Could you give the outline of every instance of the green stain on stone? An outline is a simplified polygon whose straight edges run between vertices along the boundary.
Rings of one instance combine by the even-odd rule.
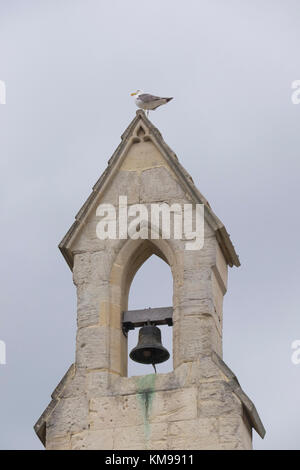
[[[144,429],[146,440],[148,440],[150,436],[151,429],[149,419],[152,404],[155,390],[155,386],[156,374],[152,374],[136,378],[137,390],[137,399],[141,407],[143,415],[144,421]]]

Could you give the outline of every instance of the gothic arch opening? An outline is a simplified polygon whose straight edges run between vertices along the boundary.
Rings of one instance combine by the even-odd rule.
[[[171,269],[167,263],[155,254],[153,254],[145,261],[135,274],[130,287],[128,301],[128,310],[160,307],[168,307],[173,305],[173,281]],[[166,362],[156,365],[157,373],[165,373],[173,370],[173,353],[172,338],[173,328],[166,325],[161,325],[160,328],[162,336],[162,342],[165,348],[167,348],[170,354],[170,358]],[[128,356],[128,376],[144,375],[153,373],[154,371],[151,365],[145,365],[134,362]],[[139,328],[128,332],[128,354],[137,344],[138,340]]]
[[[128,365],[131,360],[129,357],[130,349],[128,352],[128,336],[126,332],[122,331],[122,321],[124,312],[132,309],[134,295],[131,289],[130,308],[128,304],[130,287],[136,275],[145,262],[144,268],[140,273],[147,269],[147,260],[156,254],[150,262],[149,268],[155,260],[161,263],[159,268],[155,269],[152,268],[151,273],[142,277],[142,282],[144,287],[144,291],[142,309],[150,306],[154,308],[159,308],[165,306],[173,307],[173,299],[178,298],[177,266],[178,260],[172,246],[168,240],[160,239],[151,240],[141,239],[126,239],[119,249],[111,270],[110,279],[109,325],[111,326],[109,339],[110,361],[110,369],[124,377],[132,375],[131,363],[129,375],[128,372]],[[165,294],[169,292],[168,301],[164,301],[167,305],[157,305],[158,293],[161,289]],[[173,355],[174,349],[171,341],[167,339],[168,343],[164,346],[168,347],[171,357],[171,361],[167,364],[168,368],[167,371],[173,370]],[[156,289],[151,290],[151,285],[155,285],[155,280],[160,278],[158,272],[162,273],[165,268],[166,272],[163,280],[156,286]],[[152,366],[143,371],[143,375],[152,373],[153,369]],[[160,365],[157,370],[158,372],[167,372]],[[162,332],[165,338],[171,333],[169,331],[165,334],[164,328]],[[148,293],[154,291],[152,298],[147,297]],[[141,374],[135,368],[134,375]],[[173,327],[167,327],[172,332],[175,326],[176,322]],[[166,288],[168,283],[167,279],[169,279],[170,288]],[[174,356],[174,365],[176,362],[176,353]],[[173,335],[174,341],[179,336]],[[120,343],[116,349],[116,341]],[[173,316],[173,321],[177,318]],[[168,345],[170,341],[170,348]]]

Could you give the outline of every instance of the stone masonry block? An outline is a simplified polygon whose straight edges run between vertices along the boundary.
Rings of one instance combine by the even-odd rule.
[[[117,397],[109,396],[94,398],[90,399],[90,429],[95,430],[112,428],[116,426],[121,427],[135,426],[142,425],[144,422],[143,410],[141,407],[136,395],[126,395]]]
[[[187,389],[156,392],[153,396],[151,403],[148,410],[149,414],[148,419],[151,422],[166,422],[186,420],[192,419],[197,417],[197,388],[185,388]],[[147,396],[146,394],[141,398],[145,400],[145,408],[147,405]]]
[[[109,331],[107,327],[92,326],[79,329],[77,335],[76,358],[76,365],[79,367],[85,367],[89,369],[107,369],[109,364],[108,350],[107,346],[108,344],[108,337]]]
[[[83,396],[78,398],[72,398],[60,399],[58,403],[50,417],[49,421],[47,424],[47,439],[49,443],[54,438],[64,436],[69,433],[78,432],[82,431],[87,428],[88,402],[86,398]]]
[[[66,435],[50,438],[52,439],[47,439],[46,448],[48,450],[71,450],[71,441],[70,434],[66,434]]]
[[[104,433],[101,429],[101,431],[84,431],[80,433],[73,434],[71,438],[71,446],[72,450],[100,450],[113,449],[113,437],[114,433],[113,429],[107,429]]]
[[[107,189],[101,199],[99,200],[98,205],[101,204],[109,203],[113,205],[117,208],[119,204],[119,196],[127,196],[127,204],[135,204],[139,203],[139,176],[138,172],[132,171],[126,171],[124,167],[116,176],[112,183]]]
[[[221,381],[215,381],[217,382],[202,383],[199,385],[198,394],[198,411],[200,417],[210,417],[212,416],[219,417],[225,414],[232,413],[237,416],[241,416],[243,412],[241,402],[231,390],[227,387],[225,382]]]
[[[203,418],[199,419],[196,419],[184,421],[178,421],[169,424],[168,433],[168,449],[179,449],[191,450],[196,449],[216,449],[219,447],[218,424],[218,420],[215,418]]]
[[[184,199],[185,195],[179,183],[175,180],[173,175],[164,167],[156,168],[143,171],[141,178],[140,200],[142,203],[147,202],[156,202],[163,201],[171,199]]]

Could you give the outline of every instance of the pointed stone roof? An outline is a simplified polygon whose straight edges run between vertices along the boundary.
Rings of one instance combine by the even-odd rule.
[[[138,110],[135,117],[125,131],[121,137],[121,142],[108,162],[108,166],[93,187],[90,195],[77,214],[74,222],[58,246],[71,269],[73,268],[73,255],[71,249],[71,244],[85,223],[86,219],[98,196],[109,184],[115,172],[118,168],[118,164],[124,154],[132,143],[140,141],[139,132],[142,129],[144,141],[151,140],[156,146],[176,175],[178,180],[195,203],[204,204],[206,221],[215,232],[218,243],[229,266],[240,266],[239,258],[236,252],[224,225],[212,210],[208,202],[205,198],[195,186],[192,178],[179,162],[176,155],[164,141],[160,132],[150,121],[142,110]]]

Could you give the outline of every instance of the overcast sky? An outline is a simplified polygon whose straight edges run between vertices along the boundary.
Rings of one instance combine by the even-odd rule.
[[[300,78],[300,4],[298,0],[154,0],[150,1],[120,0],[0,0],[0,79],[5,81],[7,90],[6,105],[0,104],[1,185],[0,190],[1,218],[1,272],[0,339],[7,344],[7,365],[0,365],[0,448],[5,449],[43,449],[33,430],[33,425],[50,401],[50,394],[75,358],[76,296],[70,271],[57,246],[120,141],[120,136],[135,115],[135,107],[129,94],[138,88],[154,93],[175,97],[172,102],[152,113],[150,117],[226,227],[240,257],[242,267],[230,269],[228,289],[224,304],[224,360],[236,374],[244,390],[255,403],[267,432],[264,441],[254,432],[254,448],[259,449],[300,449],[299,424],[300,366],[291,362],[291,342],[300,338],[299,170],[300,106],[291,102],[291,83]],[[130,299],[131,308],[170,305],[172,296],[171,278],[168,266],[153,256],[139,271],[133,283]],[[138,371],[131,366],[130,373]]]

